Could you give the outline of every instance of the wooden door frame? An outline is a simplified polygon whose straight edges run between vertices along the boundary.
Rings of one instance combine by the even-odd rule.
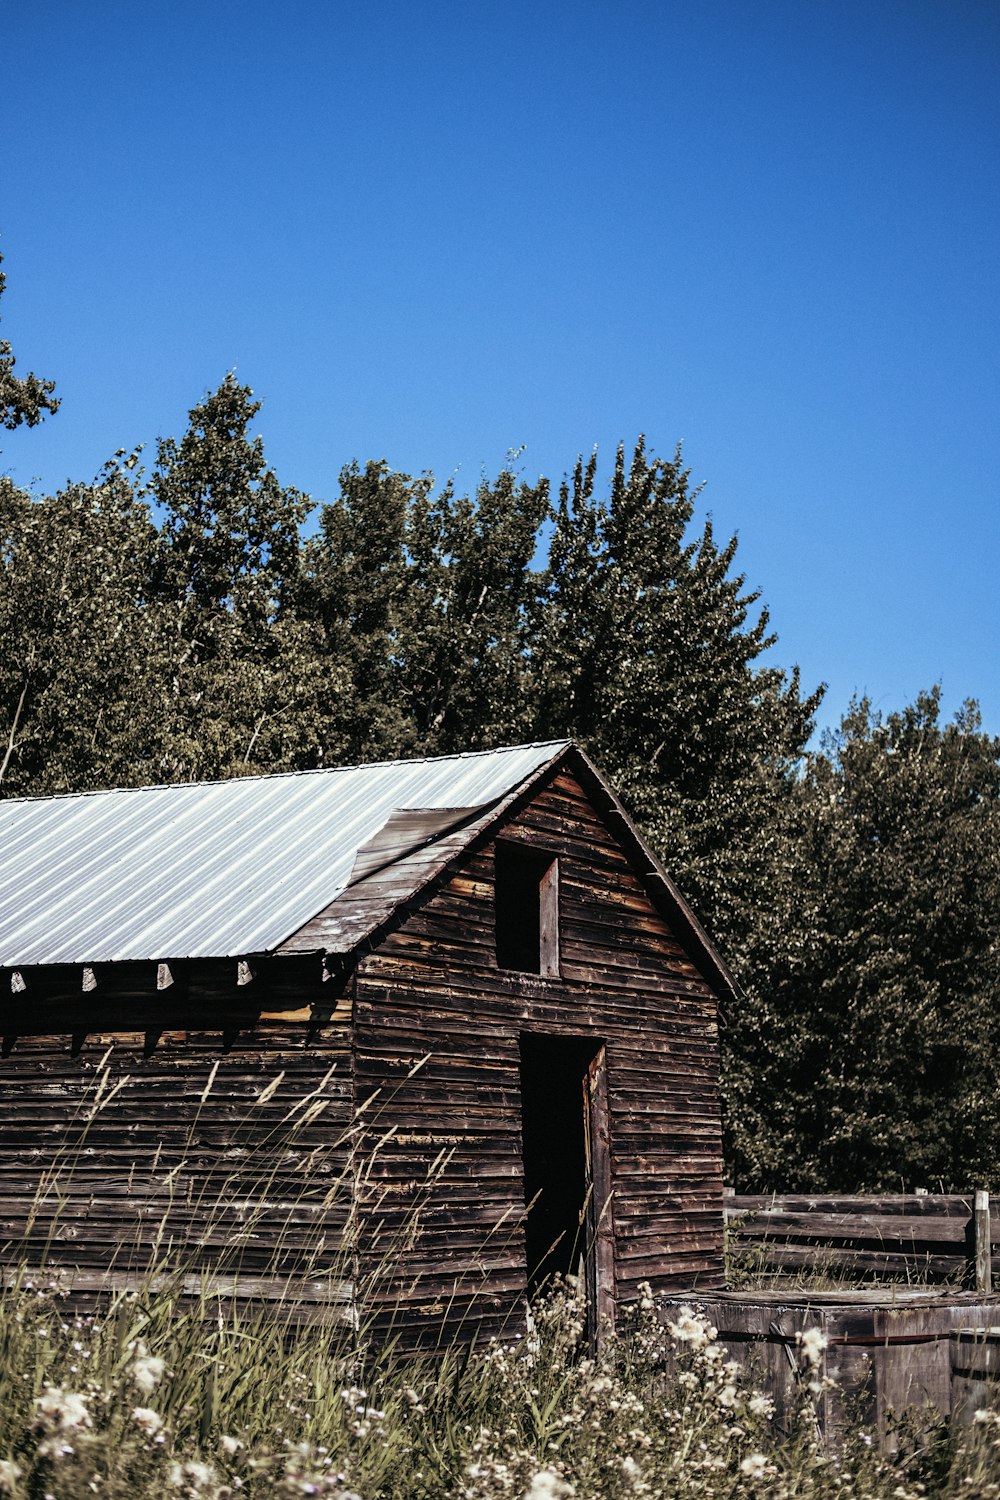
[[[595,1349],[606,1332],[614,1330],[616,1309],[615,1266],[615,1247],[606,1046],[601,1042],[583,1077],[583,1107],[588,1195],[585,1269],[587,1298],[588,1336]]]

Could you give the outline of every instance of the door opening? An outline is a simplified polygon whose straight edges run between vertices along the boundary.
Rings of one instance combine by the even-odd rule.
[[[595,1337],[601,1319],[613,1316],[614,1298],[613,1238],[610,1197],[610,1165],[603,1044],[594,1038],[564,1037],[526,1033],[520,1037],[520,1063],[523,1163],[527,1212],[525,1230],[529,1298],[537,1294],[557,1274],[584,1272],[590,1335]]]

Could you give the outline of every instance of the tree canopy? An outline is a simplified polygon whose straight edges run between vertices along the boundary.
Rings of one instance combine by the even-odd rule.
[[[734,1014],[727,1038],[726,1089],[732,1158],[741,1179],[769,1189],[934,1186],[966,1190],[972,1179],[1000,1178],[1000,1007],[1000,950],[995,919],[1000,906],[1000,740],[983,734],[975,704],[967,704],[949,724],[942,724],[937,688],[903,710],[882,716],[864,699],[857,701],[819,751],[808,756],[787,802],[782,857],[755,929],[747,970],[750,1002]]]

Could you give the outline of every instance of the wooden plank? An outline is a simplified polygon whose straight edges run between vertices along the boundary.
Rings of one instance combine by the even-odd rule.
[[[992,1289],[990,1196],[988,1190],[980,1189],[975,1192],[974,1213],[974,1239],[975,1281],[977,1292],[988,1296]]]

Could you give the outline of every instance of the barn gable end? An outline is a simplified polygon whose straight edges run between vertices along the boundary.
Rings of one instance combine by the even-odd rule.
[[[606,1139],[594,1148],[605,1159],[610,1197],[599,1232],[607,1247],[599,1305],[608,1314],[615,1303],[634,1299],[643,1280],[662,1290],[722,1284],[722,1170],[717,1067],[717,995],[674,930],[650,897],[634,852],[625,850],[568,767],[552,777],[460,861],[453,875],[358,964],[355,1001],[355,1060],[357,1099],[377,1095],[373,1134],[391,1122],[397,1133],[382,1146],[368,1191],[383,1246],[395,1243],[418,1199],[425,1231],[386,1291],[386,1317],[399,1335],[439,1337],[442,1318],[498,1331],[515,1321],[527,1274],[524,1209],[522,1069],[531,1038],[550,1039],[547,1064],[554,1068],[603,1053]],[[558,862],[560,923],[558,977],[500,968],[495,955],[495,855],[498,841],[545,852]],[[429,1188],[421,1168],[440,1153],[443,1160]]]

